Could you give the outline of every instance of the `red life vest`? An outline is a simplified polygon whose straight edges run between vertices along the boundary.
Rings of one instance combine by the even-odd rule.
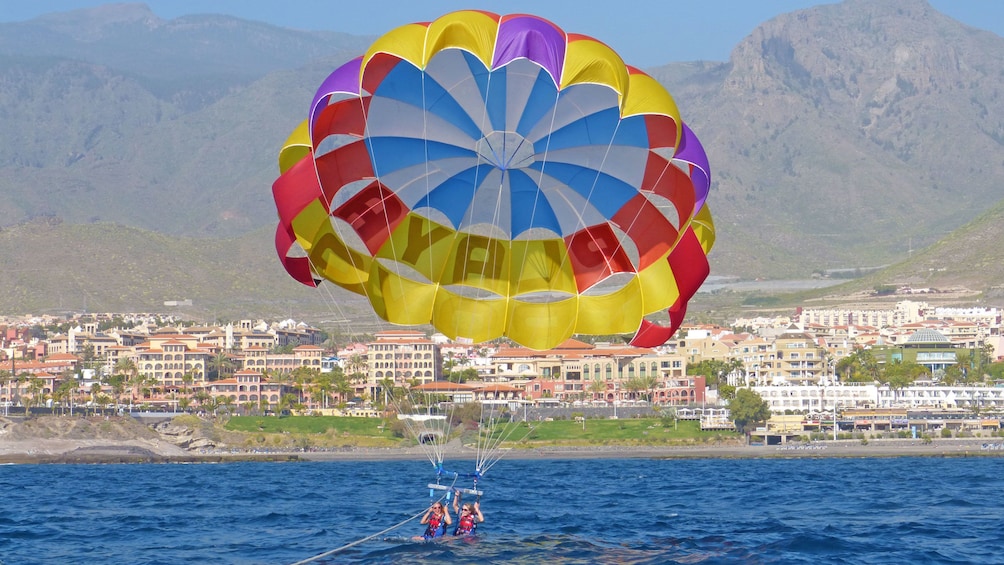
[[[445,532],[445,523],[443,520],[444,516],[433,513],[430,516],[426,530],[423,536],[427,539],[442,536]]]
[[[473,533],[477,525],[473,513],[469,513],[465,515],[463,513],[458,521],[458,525],[453,535],[465,535]]]

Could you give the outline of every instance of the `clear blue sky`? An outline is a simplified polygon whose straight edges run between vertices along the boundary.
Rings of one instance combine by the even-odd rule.
[[[631,65],[646,67],[672,62],[702,59],[726,61],[731,49],[759,24],[778,14],[816,5],[834,3],[823,0],[703,0],[699,2],[674,0],[607,0],[603,2],[577,0],[235,0],[146,0],[146,4],[161,18],[169,19],[188,14],[201,13],[225,14],[297,29],[342,31],[362,35],[378,35],[396,26],[416,21],[428,21],[453,10],[475,8],[501,13],[532,13],[549,19],[566,31],[590,35],[610,45]],[[936,9],[968,25],[1004,35],[1004,0],[928,0]],[[111,3],[103,0],[0,0],[0,22],[23,21],[43,14]]]

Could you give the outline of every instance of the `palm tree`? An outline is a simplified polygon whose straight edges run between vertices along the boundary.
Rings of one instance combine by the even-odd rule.
[[[387,406],[393,398],[394,388],[394,381],[387,377],[386,377],[379,381],[379,387],[383,395],[384,402],[383,403],[383,407],[385,410]]]
[[[354,388],[347,376],[340,372],[336,372],[333,381],[334,388],[340,399],[340,404],[344,405],[348,401],[349,395],[354,392]]]
[[[735,373],[742,377],[746,377],[746,372],[745,365],[741,359],[737,357],[732,357],[727,362],[724,370],[726,375]]]
[[[659,384],[658,378],[654,375],[645,375],[638,378],[640,383],[647,392],[648,396],[648,400],[651,404],[654,400],[654,392]]]
[[[44,381],[37,377],[31,377],[28,382],[28,386],[27,391],[30,396],[29,402],[25,404],[25,414],[27,415],[29,411],[29,406],[41,406],[44,402],[45,398],[44,389]]]
[[[605,382],[598,378],[591,380],[588,388],[589,392],[593,394],[596,400],[598,395],[602,401],[604,396],[607,389]]]
[[[96,404],[98,405],[102,412],[103,412],[112,401],[111,397],[105,394],[98,394],[95,399]]]
[[[102,390],[101,385],[96,382],[92,383],[90,392],[91,394],[91,402],[98,405],[98,397],[101,396]]]
[[[919,377],[927,374],[927,369],[921,365],[911,362],[896,361],[887,366],[880,377],[883,382],[888,385],[893,393],[893,402],[895,405],[896,399],[897,391],[910,385]]]
[[[303,394],[317,378],[320,374],[319,369],[305,366],[300,366],[293,370],[289,375],[289,379],[293,382],[298,395],[298,402],[303,403]]]
[[[123,374],[113,374],[105,380],[106,384],[110,385],[114,396],[114,399],[117,405],[122,405],[122,396],[125,391],[127,383],[127,377]]]
[[[117,360],[113,370],[115,374],[124,375],[125,377],[123,384],[124,389],[127,385],[130,389],[130,407],[132,403],[132,399],[135,395],[140,379],[139,369],[132,358],[122,357]],[[117,401],[121,402],[121,398]]]
[[[71,375],[71,378],[62,380],[56,389],[53,393],[53,400],[60,403],[61,414],[65,414],[66,405],[70,406],[72,412],[72,402],[76,387],[76,382]]]
[[[227,395],[222,397],[219,399],[222,403],[225,411],[225,415],[228,419],[232,415],[235,403],[235,399],[231,396]]]
[[[128,357],[122,357],[117,360],[114,368],[114,372],[124,374],[128,376],[131,379],[135,378],[139,371],[133,359]]]
[[[312,403],[316,405],[319,398],[321,408],[327,408],[329,396],[333,387],[334,372],[322,373],[318,372],[310,387],[310,394]]]
[[[194,380],[194,376],[192,372],[187,371],[183,374],[182,379],[184,387],[184,392],[187,397],[188,394],[188,387],[192,384]]]
[[[200,409],[204,410],[212,397],[204,390],[198,390],[194,395],[194,399],[199,405]]]
[[[853,382],[873,382],[878,380],[879,376],[879,371],[878,364],[870,350],[862,349],[858,349],[852,354],[840,360],[837,364],[836,369],[838,373],[844,376],[845,380]]]
[[[14,380],[13,376],[11,372],[7,370],[0,370],[0,389],[4,389],[7,390],[7,396],[6,400],[9,401],[12,396],[10,389],[10,383]]]
[[[642,382],[639,378],[634,377],[628,379],[625,383],[625,387],[631,394],[631,398],[635,399],[638,392],[642,390],[646,390],[646,384]]]
[[[290,393],[281,395],[276,409],[277,416],[282,414],[284,411],[291,410],[297,406],[298,402],[297,395]]]
[[[209,381],[215,381],[220,379],[224,373],[228,373],[234,368],[234,364],[226,352],[221,350],[209,359],[208,374],[207,376]]]

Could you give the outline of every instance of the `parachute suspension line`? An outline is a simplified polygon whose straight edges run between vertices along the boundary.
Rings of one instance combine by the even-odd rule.
[[[424,508],[417,513],[400,522],[380,531],[360,539],[328,551],[291,564],[289,565],[305,565],[335,554],[383,535],[399,528],[410,522],[415,520],[424,515],[427,510]],[[437,502],[442,503],[444,499],[448,499],[452,490],[445,493]]]
[[[535,193],[530,215],[530,224],[533,225],[540,199],[544,198],[541,186],[544,180],[546,166],[548,162],[548,156],[551,138],[554,131],[554,127],[557,115],[558,105],[561,95],[561,90],[556,90],[550,118],[550,122],[547,131],[547,135],[537,179],[537,189]],[[513,280],[522,280],[523,274],[527,268],[527,260],[519,261],[519,272],[517,277],[509,277]],[[567,253],[562,256],[562,263],[566,259]],[[559,238],[563,238],[565,234],[559,232]]]
[[[638,206],[629,223],[623,231],[630,234],[636,224],[640,219],[644,208]],[[652,183],[657,186],[665,175],[669,168],[674,166],[671,161],[667,161],[667,165],[663,169],[658,176],[656,182]],[[683,226],[681,220],[677,219],[674,223],[677,230],[677,238],[678,238]],[[618,246],[622,247],[621,242],[618,240]],[[675,210],[677,205],[676,202],[673,202]],[[677,218],[679,218],[679,210],[677,210]],[[645,191],[650,195],[652,191]],[[652,203],[651,199],[647,199],[649,203]]]
[[[497,429],[500,422],[494,405],[489,405],[481,404],[481,422],[488,424],[486,430],[479,430],[479,441],[476,465],[477,471],[482,474],[486,473],[498,458],[502,457],[501,446],[505,438]],[[485,415],[486,410],[488,414],[487,419]]]
[[[425,83],[426,79],[426,70],[422,69],[421,75],[422,85],[422,99],[423,109],[422,113],[423,125],[423,144],[425,173],[424,177],[425,189],[425,194],[429,195],[432,188],[430,178],[431,168],[429,156],[428,113],[426,109],[427,104]],[[435,264],[435,253],[432,252],[433,246],[433,234],[434,230],[429,229],[426,235],[426,249],[430,250],[428,254],[428,258],[429,266],[428,271],[432,276],[430,282],[433,280],[438,280],[438,276],[433,275],[433,267]]]
[[[596,174],[594,178],[587,197],[582,204],[583,208],[580,212],[580,219],[585,212],[585,208],[591,200],[602,172],[619,129],[622,122],[622,118],[619,118],[609,140],[599,167],[596,168]],[[616,244],[618,249],[623,249],[623,244],[619,237]],[[610,254],[604,254],[604,260],[609,266],[609,260]],[[608,218],[607,223],[613,222]]]
[[[348,328],[348,335],[352,341],[356,341],[361,337],[361,333],[356,330],[356,326],[352,323],[345,311],[341,308],[339,301],[334,295],[331,289],[322,284],[316,287],[325,286],[326,297],[329,302],[328,309],[331,314],[337,316],[337,320],[343,321],[344,327]],[[369,123],[365,104],[360,104],[359,111],[366,129],[363,134],[363,142],[370,146],[367,135]],[[334,191],[329,199],[322,188],[320,197],[324,202],[327,209],[331,211],[335,195],[338,191]],[[307,258],[311,271],[320,275],[320,271],[314,263],[309,252]],[[379,318],[372,308],[367,308],[369,316],[375,325],[380,323]],[[350,253],[346,256],[353,268],[359,269],[360,265],[356,263],[354,254]],[[329,221],[333,230],[337,233],[341,231],[329,216]],[[367,285],[360,285],[365,297],[369,300]],[[379,181],[379,174],[377,170],[377,165],[374,161],[373,166],[375,178]],[[322,185],[318,176],[318,186]],[[372,146],[368,151],[372,155]],[[314,134],[311,130],[311,139]]]
[[[449,410],[443,415],[441,403],[436,403],[434,395],[411,389],[401,389],[392,399],[393,406],[398,413],[405,416],[401,421],[410,436],[416,440],[419,447],[439,474],[442,472],[446,446],[452,433],[453,405],[447,404]]]
[[[322,283],[314,287],[319,289],[323,287],[323,291],[320,295],[327,311],[335,315],[337,320],[347,320],[346,316],[337,304],[332,292],[326,285]],[[319,270],[312,260],[310,253],[305,251],[305,258],[310,266],[311,273],[318,273]],[[326,207],[330,210],[331,205],[331,201],[325,197],[325,194],[322,188],[318,197],[325,202]],[[322,186],[320,175],[317,174],[316,165],[314,169],[317,186]],[[311,151],[315,146],[313,137],[314,132],[310,130]]]
[[[516,433],[520,428],[519,424],[511,422],[504,422],[502,418],[503,411],[495,407],[482,405],[481,422],[488,422],[487,430],[479,433],[479,441],[476,459],[476,470],[482,476],[504,456],[507,450],[502,447],[506,442],[523,440],[533,431],[533,427],[528,427],[526,433],[520,435]],[[487,409],[488,417],[484,415]]]
[[[492,223],[495,227],[499,225],[500,211],[502,195],[502,191],[507,172],[504,168],[500,170],[500,177],[498,189],[496,195],[495,205],[492,216]],[[482,116],[481,121],[481,131],[485,130],[485,124],[489,122],[488,117],[488,106],[490,101],[492,80],[494,71],[489,69],[485,92]],[[498,272],[496,268],[496,262],[502,260],[500,254],[494,253],[487,254],[493,259],[492,272]],[[482,282],[489,268],[488,261],[482,261],[480,275]],[[477,168],[475,175],[475,184],[473,188],[475,192],[478,190],[480,180],[478,177],[481,168]],[[503,156],[506,152],[504,145],[506,140],[506,136],[502,136],[502,140],[503,146],[502,150]],[[493,238],[498,237],[498,234],[493,233],[488,237]],[[493,152],[497,152],[499,148],[493,148]]]

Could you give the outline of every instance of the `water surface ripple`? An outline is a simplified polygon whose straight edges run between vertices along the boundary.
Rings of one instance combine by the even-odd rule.
[[[864,458],[860,459],[717,460],[602,459],[598,460],[502,460],[484,480],[486,522],[478,539],[427,543],[408,541],[422,530],[417,522],[319,559],[315,563],[524,563],[528,564],[795,563],[1004,563],[1004,508],[997,501],[1004,482],[1000,458]],[[353,543],[409,518],[429,505],[430,464],[419,461],[343,462],[123,465],[0,465],[0,490],[4,495],[0,524],[0,565],[84,563],[147,565],[189,563],[252,564],[294,563]]]

